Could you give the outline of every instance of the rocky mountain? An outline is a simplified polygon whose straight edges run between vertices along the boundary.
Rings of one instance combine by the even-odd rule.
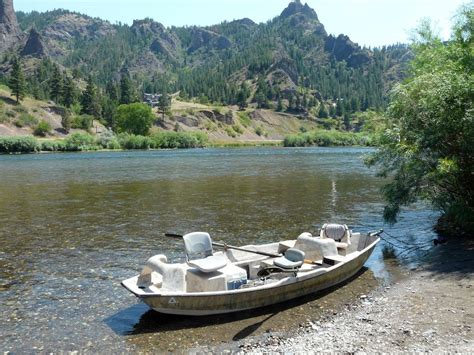
[[[275,106],[279,100],[299,111],[305,106],[325,102],[334,104],[339,100],[351,101],[353,109],[384,106],[387,89],[404,74],[402,57],[408,52],[406,47],[389,47],[372,50],[361,47],[345,35],[328,35],[315,10],[298,0],[291,2],[280,15],[265,23],[257,24],[247,18],[205,27],[166,27],[151,19],[137,20],[131,25],[116,24],[65,10],[56,10],[44,13],[18,13],[18,24],[14,13],[12,0],[0,0],[0,33],[11,40],[3,42],[0,52],[18,43],[20,55],[47,59],[74,73],[75,77],[85,79],[92,76],[97,84],[104,89],[116,85],[124,72],[129,73],[139,92],[178,92],[185,98],[197,98],[225,104],[235,104],[239,91],[244,90],[248,101],[263,107]],[[21,40],[20,26],[23,31],[29,31],[28,39]],[[50,64],[44,62],[43,67],[50,68]]]

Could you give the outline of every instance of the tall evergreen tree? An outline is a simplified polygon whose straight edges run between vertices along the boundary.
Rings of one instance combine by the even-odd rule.
[[[16,102],[19,103],[24,97],[26,93],[26,83],[20,60],[16,57],[13,59],[12,70],[8,84],[8,85],[12,92],[12,95],[16,97]]]
[[[162,119],[164,119],[164,115],[168,112],[171,106],[171,101],[169,95],[165,93],[163,93],[160,97],[158,103],[158,109],[159,111],[162,115]]]
[[[76,89],[73,81],[71,77],[67,75],[66,74],[64,81],[64,83],[62,93],[62,102],[65,106],[69,108],[70,107],[75,103],[76,99]]]
[[[238,104],[240,110],[242,110],[247,107],[247,100],[249,96],[249,89],[246,83],[244,82],[240,88],[237,95],[237,106]]]
[[[54,102],[58,103],[62,95],[63,81],[61,72],[58,66],[56,65],[55,64],[53,71],[52,76],[50,80],[50,93],[51,97]]]
[[[132,82],[128,74],[129,73],[123,73],[121,78],[120,87],[120,104],[128,104],[132,103],[136,101],[136,99],[133,87]]]
[[[320,105],[319,111],[318,113],[318,117],[324,119],[324,118],[328,118],[329,115],[327,110],[325,104],[321,102]]]
[[[94,84],[91,76],[89,76],[86,88],[82,95],[81,101],[82,109],[82,113],[94,116],[94,117],[99,118],[101,117],[101,110],[98,98],[97,90],[95,84]]]

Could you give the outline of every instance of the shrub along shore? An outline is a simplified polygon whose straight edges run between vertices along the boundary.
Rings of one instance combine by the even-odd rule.
[[[32,153],[43,152],[73,152],[107,150],[123,150],[172,149],[201,148],[209,146],[214,147],[277,146],[293,147],[316,146],[376,146],[378,140],[374,134],[319,130],[286,136],[282,144],[275,141],[267,142],[254,142],[208,143],[208,136],[201,132],[161,132],[145,136],[122,133],[115,136],[110,130],[96,136],[86,133],[74,133],[64,139],[49,140],[45,139],[38,139],[32,136],[26,136],[0,137],[0,154]]]
[[[284,147],[294,147],[317,146],[327,147],[330,146],[376,146],[378,143],[378,139],[376,134],[347,132],[332,130],[313,130],[315,131],[310,131],[293,135],[286,136],[283,142]]]
[[[179,132],[162,132],[147,136],[143,136],[128,134],[113,135],[110,131],[106,133],[98,136],[96,136],[86,133],[74,133],[62,140],[39,140],[31,136],[0,137],[0,153],[8,154],[19,153],[52,152],[64,152],[95,151],[104,149],[113,150],[126,149],[139,149],[143,150],[150,149],[167,149],[190,148],[197,148],[206,146],[208,138],[204,133],[198,132],[187,133]]]

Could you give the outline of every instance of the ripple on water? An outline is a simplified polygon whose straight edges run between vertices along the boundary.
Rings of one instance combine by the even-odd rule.
[[[3,350],[38,350],[43,351],[87,349],[104,352],[131,350],[148,351],[180,349],[196,345],[236,340],[268,331],[284,331],[293,329],[309,318],[315,319],[328,310],[337,311],[394,274],[383,258],[379,246],[358,277],[328,293],[311,296],[281,305],[235,315],[195,318],[161,315],[140,304],[120,286],[120,281],[138,273],[147,257],[163,252],[174,260],[183,260],[182,243],[162,237],[168,231],[183,233],[196,230],[208,230],[215,239],[238,245],[276,241],[282,238],[293,238],[305,231],[315,232],[318,225],[329,221],[344,222],[359,230],[367,231],[384,227],[397,236],[408,236],[414,240],[428,240],[434,236],[429,226],[435,216],[421,206],[402,216],[401,223],[392,228],[382,225],[381,216],[382,206],[379,195],[380,182],[359,160],[368,149],[340,148],[208,149],[204,150],[0,156],[0,309]]]

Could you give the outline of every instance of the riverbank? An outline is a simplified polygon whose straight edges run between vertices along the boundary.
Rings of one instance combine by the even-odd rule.
[[[440,254],[453,257],[448,262],[440,263],[440,255],[436,257],[436,261],[417,268],[408,270],[401,280],[389,285],[385,285],[366,295],[361,295],[356,303],[346,304],[345,309],[339,312],[328,313],[318,318],[303,319],[296,331],[284,333],[269,333],[264,336],[246,340],[233,344],[227,344],[214,348],[194,349],[190,352],[210,351],[221,352],[229,349],[234,352],[256,353],[281,352],[305,353],[311,351],[321,352],[325,351],[349,353],[384,352],[455,352],[466,353],[474,350],[474,310],[472,303],[474,296],[474,264],[472,245],[465,250],[449,247]]]

